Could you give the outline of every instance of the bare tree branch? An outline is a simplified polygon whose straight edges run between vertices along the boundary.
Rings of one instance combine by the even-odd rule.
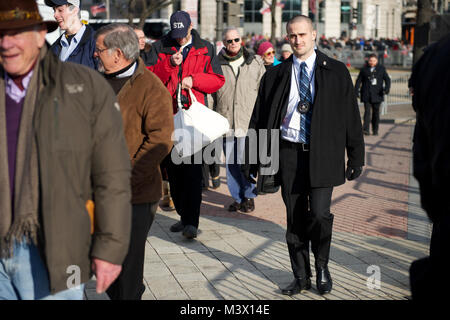
[[[128,9],[127,16],[130,25],[133,24],[133,19],[139,18],[138,27],[142,28],[145,24],[145,20],[149,17],[155,12],[159,10],[168,6],[173,3],[173,0],[128,0]]]

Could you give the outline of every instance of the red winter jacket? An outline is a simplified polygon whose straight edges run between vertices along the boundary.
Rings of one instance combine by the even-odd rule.
[[[170,61],[170,57],[180,48],[179,44],[168,35],[153,44],[150,53],[150,66],[147,68],[155,73],[161,80],[165,84],[173,98],[174,114],[177,112],[177,88],[179,83],[187,76],[191,76],[193,80],[193,84],[192,91],[199,102],[207,106],[206,94],[214,93],[222,87],[225,81],[220,65],[217,60],[213,46],[208,42],[200,38],[199,34],[194,29],[191,31],[192,37],[192,47],[183,62],[180,66],[173,66]],[[182,90],[182,94],[186,96],[190,100],[189,95],[187,90]],[[179,76],[181,66],[181,79]]]

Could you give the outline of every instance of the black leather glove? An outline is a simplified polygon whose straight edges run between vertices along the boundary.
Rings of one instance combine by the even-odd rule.
[[[256,184],[256,182],[253,178],[253,177],[256,178],[257,176],[257,172],[258,170],[256,166],[248,165],[241,165],[241,171],[244,176],[247,180],[248,181],[253,184]]]
[[[361,175],[362,171],[362,167],[354,167],[348,166],[345,174],[347,179],[348,180],[350,181],[355,179],[359,177]]]

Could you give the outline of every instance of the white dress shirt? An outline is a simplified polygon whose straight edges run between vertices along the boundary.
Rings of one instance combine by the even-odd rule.
[[[83,24],[79,31],[76,34],[72,39],[70,43],[70,45],[65,35],[62,36],[60,41],[61,47],[62,45],[61,51],[59,57],[61,61],[66,61],[69,57],[70,55],[75,49],[81,40],[82,37],[87,27]]]
[[[314,104],[315,85],[314,84],[315,75],[314,70],[316,58],[316,53],[314,50],[312,55],[304,61],[300,60],[294,54],[291,74],[291,82],[288,106],[285,118],[284,118],[280,127],[281,133],[281,138],[296,143],[304,143],[300,139],[300,120],[303,115],[297,110],[297,106],[300,100],[299,86],[300,84],[300,66],[302,62],[306,62],[306,71],[310,80],[310,88],[312,100]]]

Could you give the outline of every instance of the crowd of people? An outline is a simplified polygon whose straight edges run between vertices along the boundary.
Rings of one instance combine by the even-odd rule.
[[[367,56],[372,53],[376,53],[378,59],[381,64],[384,64],[385,59],[398,53],[401,56],[412,56],[412,45],[396,38],[394,39],[387,38],[373,39],[366,39],[363,37],[352,39],[346,36],[326,38],[323,34],[318,40],[316,44],[319,49],[323,50],[328,54],[333,56],[337,59],[342,61],[344,52],[355,52],[360,51]],[[262,42],[269,41],[269,38],[261,35],[247,34],[242,40],[247,49],[257,52],[258,47]],[[276,57],[282,58],[283,47],[289,43],[283,38],[276,38],[274,47],[276,52]]]
[[[372,132],[377,135],[379,101],[372,97],[390,90],[385,70],[374,61],[360,74],[361,98],[367,105],[363,128],[357,102],[359,86],[355,89],[345,64],[329,57],[315,47],[318,39],[310,18],[300,15],[293,17],[286,25],[287,43],[281,44],[281,58],[276,59],[274,46],[266,39],[259,39],[250,50],[236,27],[227,28],[222,35],[223,49],[219,52],[194,29],[189,14],[183,11],[174,12],[170,17],[171,32],[148,48],[142,29],[123,24],[106,25],[95,32],[80,21],[80,0],[45,0],[46,4],[53,8],[56,21],[43,21],[34,0],[0,2],[0,129],[0,214],[0,299],[83,299],[84,284],[95,274],[98,294],[105,291],[112,300],[139,300],[144,292],[143,275],[145,243],[162,196],[169,197],[180,220],[169,228],[171,232],[181,232],[186,239],[192,240],[198,236],[202,192],[209,184],[205,177],[205,164],[194,154],[180,164],[174,160],[172,135],[175,129],[174,117],[180,109],[189,109],[194,100],[213,109],[227,119],[232,130],[223,137],[227,185],[233,201],[227,207],[228,211],[253,212],[258,194],[281,191],[287,214],[286,238],[294,281],[280,292],[290,296],[311,288],[310,246],[315,260],[316,288],[321,295],[331,292],[333,283],[328,265],[332,235],[333,215],[330,211],[333,188],[361,176],[365,155],[363,132],[368,135],[371,108],[374,115]],[[279,169],[268,174],[264,171],[266,164],[259,152],[255,163],[247,161],[251,144],[247,134],[251,129],[260,144],[260,131],[271,131],[266,144],[278,146]],[[45,43],[45,35],[58,27],[65,32],[51,47]],[[217,188],[217,165],[208,169]],[[75,270],[77,277],[72,277],[68,270]]]

